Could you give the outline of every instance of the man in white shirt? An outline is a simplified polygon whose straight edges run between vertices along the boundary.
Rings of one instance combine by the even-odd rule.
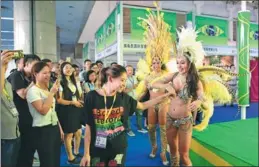
[[[92,63],[90,59],[86,59],[84,62],[84,70],[79,73],[79,78],[81,83],[82,82],[84,81],[84,76],[83,78],[84,73],[89,71],[90,69],[90,67]]]
[[[136,93],[135,89],[137,86],[138,82],[135,76],[133,76],[133,67],[131,65],[127,65],[126,67],[127,75],[126,87],[124,91],[126,93],[130,96],[136,99]],[[147,132],[146,130],[142,128],[142,111],[137,110],[136,112],[137,124],[138,132],[144,133],[148,133]],[[130,119],[128,119],[128,127],[127,132],[129,136],[135,136],[135,135],[131,129]]]

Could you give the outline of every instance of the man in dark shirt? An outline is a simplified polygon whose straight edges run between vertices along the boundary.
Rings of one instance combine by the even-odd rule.
[[[24,69],[20,71],[15,71],[10,77],[10,82],[12,86],[14,98],[14,102],[17,109],[19,113],[19,127],[21,135],[21,146],[18,158],[17,166],[32,166],[33,160],[33,156],[35,152],[35,149],[33,145],[32,121],[32,117],[29,111],[29,110],[26,98],[26,94],[31,85],[31,69],[36,62],[40,61],[39,57],[35,55],[25,55],[24,60]]]
[[[11,70],[10,73],[10,74],[7,78],[8,82],[10,82],[10,78],[11,78],[15,71],[22,71],[24,67],[24,58],[17,58],[19,59],[15,59],[16,68]]]

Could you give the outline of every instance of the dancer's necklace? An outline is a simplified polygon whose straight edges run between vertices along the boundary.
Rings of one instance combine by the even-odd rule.
[[[186,76],[181,74],[179,74],[179,78],[182,84],[186,84]]]

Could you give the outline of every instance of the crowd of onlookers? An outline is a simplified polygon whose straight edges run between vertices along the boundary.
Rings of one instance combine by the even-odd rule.
[[[88,59],[84,61],[84,68],[81,72],[78,65],[63,61],[53,62],[48,59],[41,59],[36,55],[26,55],[22,58],[16,59],[13,58],[13,53],[8,51],[3,51],[1,54],[1,140],[1,166],[32,166],[35,159],[35,153],[37,153],[40,161],[41,166],[60,166],[60,150],[62,142],[64,143],[68,159],[68,164],[79,164],[83,154],[79,152],[80,143],[82,136],[82,128],[84,128],[81,116],[84,104],[84,98],[89,91],[100,88],[99,74],[104,65],[102,61],[93,62]],[[126,87],[124,92],[135,98],[135,91],[138,81],[133,74],[134,69],[131,65],[126,66],[127,76]],[[142,112],[136,112],[138,133],[147,133],[142,124]],[[4,78],[9,62],[14,59],[16,65],[15,69],[11,70],[10,75],[6,78]],[[128,121],[127,132],[129,136],[136,136],[131,129],[131,122]],[[116,61],[109,66],[117,64]]]
[[[83,155],[79,150],[82,136],[82,129],[84,129],[84,121],[82,121],[82,116],[84,104],[84,97],[91,91],[101,88],[100,74],[104,66],[102,61],[93,62],[88,59],[84,61],[84,69],[80,71],[79,66],[62,60],[58,62],[53,62],[49,59],[41,59],[36,55],[25,55],[22,58],[14,59],[12,51],[3,51],[1,54],[1,132],[1,166],[32,166],[36,158],[34,153],[38,154],[41,166],[60,166],[60,148],[63,141],[67,155],[67,163],[72,164],[79,164]],[[127,75],[125,87],[123,91],[136,100],[136,93],[135,89],[139,83],[138,79],[134,76],[134,68],[130,64],[125,67]],[[143,133],[149,132],[145,128],[147,124],[147,112],[135,111],[138,132]],[[233,95],[232,107],[236,99],[237,81],[237,77],[235,75],[228,83]],[[9,76],[5,78],[5,74],[9,63],[13,58],[17,67],[11,71]],[[125,124],[126,131],[129,136],[136,136],[132,130],[131,119]],[[235,66],[231,65],[228,70],[235,73]],[[108,66],[113,67],[118,64],[114,62]],[[144,127],[142,121],[145,116]]]

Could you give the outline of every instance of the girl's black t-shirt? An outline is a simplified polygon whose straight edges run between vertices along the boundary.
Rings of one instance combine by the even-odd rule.
[[[91,156],[109,155],[110,150],[113,150],[113,152],[122,153],[127,146],[127,138],[125,130],[125,127],[127,127],[127,120],[136,110],[137,105],[137,101],[128,95],[124,93],[116,93],[116,99],[110,114],[105,122],[105,107],[104,96],[99,95],[94,89],[94,91],[90,91],[87,95],[85,99],[84,108],[84,123],[89,125],[91,130],[91,137],[90,152]],[[103,133],[108,134],[107,139],[107,144],[105,149],[97,147],[95,145],[96,135],[98,131]],[[114,96],[107,96],[107,111],[109,111],[113,103]]]

